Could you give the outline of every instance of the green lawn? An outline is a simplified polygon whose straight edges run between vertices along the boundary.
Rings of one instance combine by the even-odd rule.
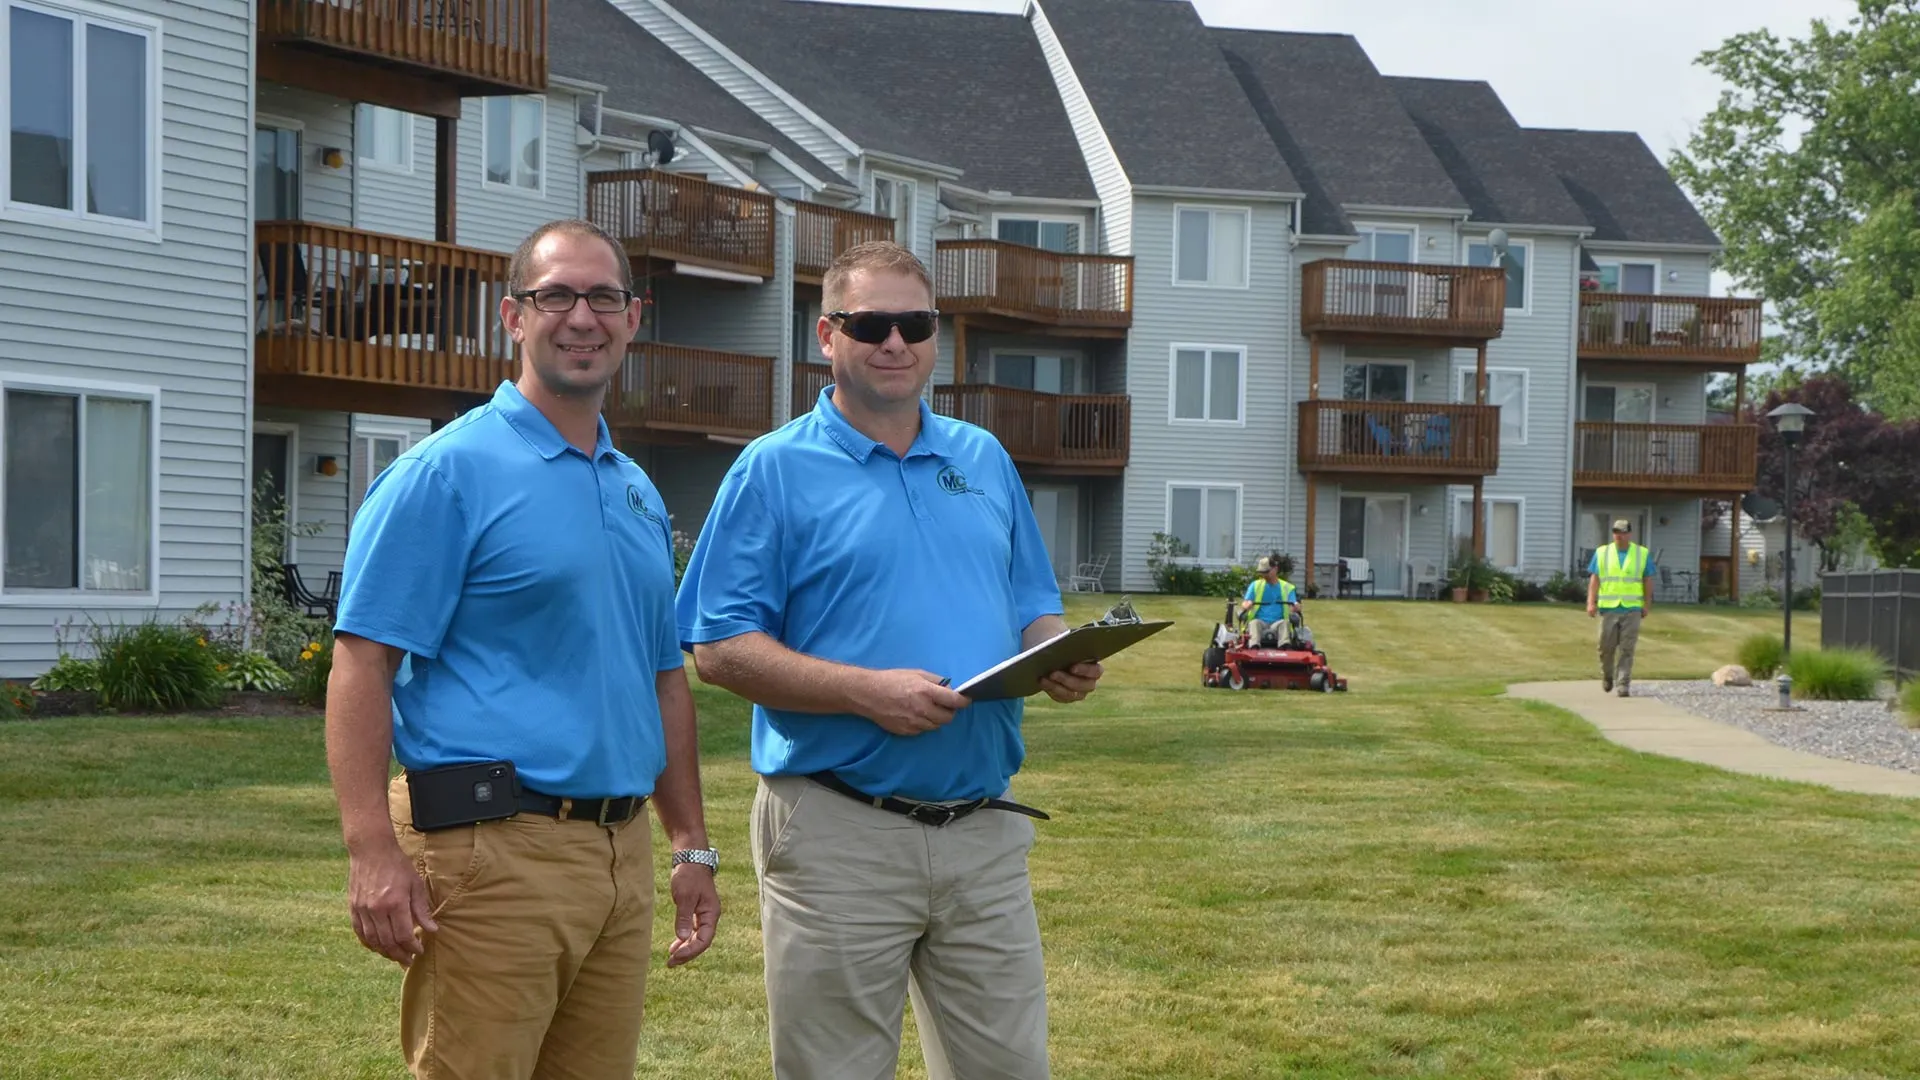
[[[1348,695],[1202,691],[1198,657],[1221,603],[1138,597],[1142,614],[1181,622],[1110,665],[1109,686],[1083,707],[1032,706],[1020,796],[1050,811],[1032,859],[1050,970],[1055,1075],[1063,1078],[1378,1077],[1910,1077],[1920,1073],[1920,1003],[1910,989],[1920,950],[1911,892],[1920,806],[1739,776],[1622,751],[1567,714],[1496,697],[1508,680],[1592,677],[1594,624],[1575,608],[1320,601],[1308,609],[1321,643],[1353,685]],[[343,907],[344,860],[325,777],[319,721],[95,719],[0,725],[0,1047],[0,1077],[395,1077],[398,970],[356,944]],[[731,697],[701,689],[706,777],[727,913],[715,949],[689,969],[654,969],[640,1075],[767,1076],[753,880],[743,848],[752,778],[745,762],[746,711]],[[1640,677],[1699,677],[1730,658],[1740,636],[1778,625],[1771,614],[1659,610],[1641,635]],[[1795,627],[1817,641],[1817,617],[1806,614]],[[921,1076],[910,1039],[902,1076]]]

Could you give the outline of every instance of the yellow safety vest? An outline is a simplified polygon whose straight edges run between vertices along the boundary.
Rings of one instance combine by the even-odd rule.
[[[1273,584],[1281,594],[1280,604],[1293,604],[1295,590],[1293,586],[1283,578]],[[1252,583],[1253,593],[1253,602],[1257,607],[1265,605],[1264,597],[1268,582],[1263,578],[1259,578]]]
[[[1646,575],[1648,550],[1639,544],[1631,544],[1624,555],[1615,544],[1609,543],[1600,548],[1598,567],[1600,581],[1596,604],[1600,608],[1625,608],[1636,609],[1643,606],[1644,595],[1643,582]]]

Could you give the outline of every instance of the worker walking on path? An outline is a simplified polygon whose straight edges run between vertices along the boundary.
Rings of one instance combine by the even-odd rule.
[[[1652,606],[1655,566],[1648,549],[1632,541],[1630,520],[1616,519],[1612,524],[1613,543],[1596,549],[1589,565],[1587,614],[1603,618],[1598,647],[1604,692],[1613,690],[1619,697],[1629,697],[1633,660],[1641,623]]]

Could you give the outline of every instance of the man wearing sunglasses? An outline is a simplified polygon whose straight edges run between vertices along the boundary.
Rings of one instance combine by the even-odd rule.
[[[834,375],[812,410],[746,448],[723,481],[678,592],[679,627],[702,678],[755,702],[751,759],[760,780],[750,823],[760,893],[773,1072],[779,1080],[873,1080],[894,1076],[905,1000],[912,997],[930,1075],[938,1080],[1034,1080],[1048,1075],[1044,965],[1026,863],[1040,813],[1010,800],[1010,782],[1023,760],[1021,700],[972,702],[949,687],[1066,628],[1059,590],[1020,476],[1000,444],[983,429],[931,413],[921,396],[936,363],[938,317],[926,268],[909,250],[889,242],[852,247],[826,273],[817,339]],[[1097,663],[1049,675],[1045,692],[1062,703],[1085,699],[1103,672]]]
[[[649,808],[674,847],[670,882],[678,927],[667,949],[669,968],[698,957],[712,941],[719,906],[701,802],[694,709],[674,623],[670,529],[656,488],[638,465],[615,448],[600,409],[639,323],[627,258],[617,242],[587,221],[560,221],[534,231],[511,260],[499,318],[519,348],[519,378],[404,454],[372,481],[348,540],[327,706],[327,749],[349,857],[349,909],[362,944],[405,967],[399,1012],[403,1050],[415,1077],[633,1078],[652,943],[655,879]],[[405,770],[389,782],[389,748]]]

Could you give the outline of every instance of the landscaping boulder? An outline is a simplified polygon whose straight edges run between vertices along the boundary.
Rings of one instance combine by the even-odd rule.
[[[1736,664],[1725,666],[1715,671],[1711,677],[1714,685],[1722,687],[1732,686],[1743,687],[1752,685],[1752,679],[1746,668]]]

